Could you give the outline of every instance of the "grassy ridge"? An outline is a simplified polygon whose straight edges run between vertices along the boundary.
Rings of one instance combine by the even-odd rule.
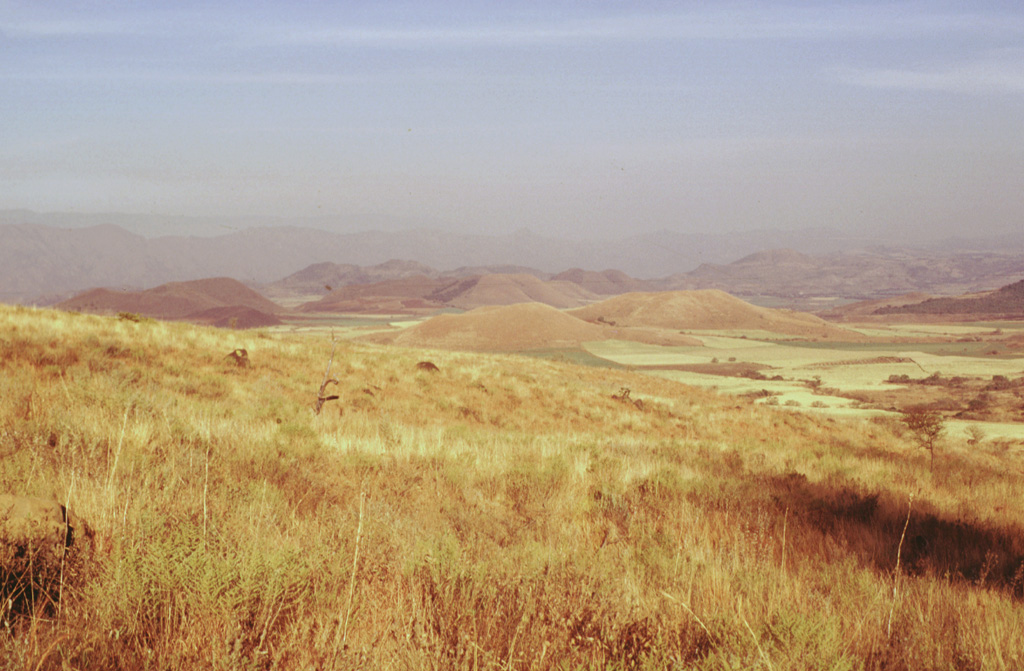
[[[8,605],[0,635],[0,666],[12,668],[225,668],[562,669],[566,668],[1009,669],[1024,666],[1024,534],[1022,528],[1024,468],[1010,456],[955,444],[943,445],[934,479],[928,475],[927,457],[888,423],[827,420],[755,405],[628,372],[526,358],[415,351],[338,343],[331,373],[340,380],[320,417],[310,411],[332,347],[329,339],[218,330],[0,306],[0,491],[55,497],[91,524],[95,533],[87,571],[67,576],[57,607],[45,600]],[[238,347],[248,349],[253,365],[240,369],[224,355]],[[610,398],[623,386],[645,402],[643,410]],[[415,369],[423,357],[437,363],[439,374]]]

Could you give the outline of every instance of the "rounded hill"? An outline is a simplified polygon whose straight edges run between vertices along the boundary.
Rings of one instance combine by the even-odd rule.
[[[191,315],[215,308],[243,307],[271,315],[282,311],[279,306],[240,282],[230,278],[212,278],[192,281],[168,283],[145,291],[116,291],[104,288],[87,291],[56,305],[59,309],[104,313],[130,312],[159,319],[188,319]]]
[[[862,339],[859,333],[840,328],[809,314],[755,306],[719,290],[696,290],[656,292],[628,293],[580,308],[567,311],[572,315],[589,322],[611,324],[628,327],[653,327],[682,330],[758,330],[813,339],[822,338],[852,340]]]
[[[439,315],[396,334],[389,334],[388,341],[401,346],[443,349],[502,352],[547,348],[575,347],[584,342],[609,339],[608,327],[591,324],[546,305],[538,303],[523,303],[506,306],[484,306],[459,315],[447,314]]]
[[[579,348],[583,343],[608,340],[627,340],[667,346],[700,346],[700,341],[672,331],[655,328],[620,328],[605,324],[589,323],[548,305],[533,302],[502,306],[484,306],[465,313],[439,315],[399,332],[381,333],[366,336],[366,340],[409,347],[494,352],[508,352],[543,349]]]
[[[509,305],[532,302],[542,303],[557,308],[564,308],[580,306],[597,297],[571,281],[543,281],[532,275],[526,274],[488,274],[473,278],[468,278],[459,283],[461,291],[445,300],[448,305],[463,309],[471,309],[479,307],[495,305]]]

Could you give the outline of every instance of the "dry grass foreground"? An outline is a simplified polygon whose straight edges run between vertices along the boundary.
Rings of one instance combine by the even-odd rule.
[[[7,601],[0,623],[0,667],[15,669],[490,669],[757,669],[1015,669],[1024,667],[1022,466],[995,452],[943,443],[931,478],[926,454],[889,423],[831,421],[729,399],[642,375],[508,356],[415,351],[339,342],[332,364],[338,396],[318,417],[309,412],[333,346],[324,340],[0,306],[0,491],[54,498],[92,526],[92,563],[30,599]],[[643,409],[610,398],[623,386],[645,402]],[[225,353],[246,348],[251,365],[238,367]],[[429,356],[440,372],[422,372],[415,363]]]

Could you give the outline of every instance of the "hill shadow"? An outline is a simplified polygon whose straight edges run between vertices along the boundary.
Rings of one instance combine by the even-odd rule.
[[[907,527],[900,557],[901,566],[908,574],[949,576],[971,582],[978,586],[1006,591],[1016,599],[1024,599],[1024,527],[973,520],[953,519],[939,512],[927,501],[914,501],[907,524],[908,501],[896,498],[887,492],[866,492],[842,483],[810,482],[802,474],[790,473],[785,475],[765,478],[767,490],[777,506],[788,508],[807,524],[837,539],[843,547],[879,571],[891,573],[895,566],[900,539],[905,523]]]

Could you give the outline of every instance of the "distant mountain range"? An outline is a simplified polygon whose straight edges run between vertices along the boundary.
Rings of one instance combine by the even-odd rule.
[[[715,288],[746,297],[773,297],[778,303],[806,309],[811,298],[870,299],[918,291],[944,296],[995,288],[1024,277],[1024,234],[997,239],[943,242],[919,250],[878,247],[879,241],[828,230],[770,231],[713,234],[647,233],[610,240],[567,240],[522,230],[499,236],[458,234],[426,229],[382,232],[338,233],[298,226],[253,227],[210,237],[184,236],[145,237],[122,228],[134,220],[128,215],[110,215],[106,224],[101,216],[52,215],[10,211],[0,212],[0,302],[51,304],[93,287],[140,290],[170,282],[228,276],[255,287],[273,298],[310,294],[322,296],[343,286],[387,281],[417,275],[433,278],[457,278],[501,273],[528,274],[543,280],[570,280],[592,294],[605,295],[627,291]]]
[[[993,291],[958,297],[931,298],[921,293],[857,302],[815,316],[790,310],[783,311],[756,306],[719,290],[688,290],[633,291],[618,283],[599,284],[605,293],[595,293],[568,279],[544,280],[529,274],[491,274],[436,279],[420,274],[365,284],[353,284],[329,291],[324,297],[295,304],[288,310],[234,279],[218,278],[169,283],[141,291],[88,290],[55,305],[61,309],[108,314],[124,314],[237,328],[251,328],[281,324],[285,320],[305,320],[303,313],[352,313],[433,315],[455,309],[468,311],[473,317],[445,321],[448,326],[481,330],[520,343],[535,343],[536,338],[524,340],[503,321],[504,316],[545,315],[560,310],[583,322],[560,320],[563,326],[574,324],[573,334],[549,332],[558,342],[594,336],[601,329],[714,329],[753,328],[787,334],[849,340],[852,334],[822,320],[821,316],[832,322],[889,320],[903,316],[929,316],[943,319],[1024,318],[1024,280]],[[629,338],[657,344],[681,344],[660,333],[631,331]],[[530,305],[543,307],[524,312],[494,312],[493,308]],[[418,267],[412,263],[390,262],[385,266],[394,272]],[[569,271],[563,275],[585,280],[595,278],[593,273]],[[380,267],[365,270],[366,276],[379,277]],[[769,257],[792,258],[791,252],[780,252]],[[438,335],[432,325],[422,333],[432,333],[428,340]],[[465,334],[460,332],[455,339],[465,345]],[[627,284],[618,272],[611,277]],[[448,330],[440,342],[454,337]]]
[[[1024,254],[988,252],[942,252],[874,247],[870,249],[848,250],[815,256],[804,254],[788,249],[776,249],[758,252],[729,264],[704,264],[692,272],[673,275],[664,280],[663,285],[675,289],[721,289],[740,296],[770,296],[806,308],[807,299],[831,297],[861,300],[893,297],[914,292],[953,295],[996,288],[1024,277]]]

